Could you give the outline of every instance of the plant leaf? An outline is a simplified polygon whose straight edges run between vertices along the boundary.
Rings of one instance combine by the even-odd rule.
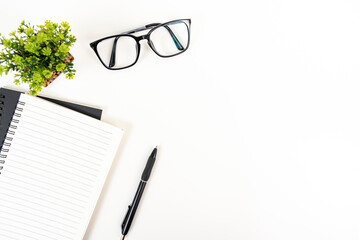
[[[52,52],[51,48],[50,47],[46,47],[42,49],[42,54],[46,56],[50,56]]]
[[[51,78],[52,76],[52,72],[48,70],[45,70],[42,72],[46,79],[47,78]]]
[[[56,66],[56,70],[62,72],[66,66],[66,64],[65,63],[61,63],[57,65]]]

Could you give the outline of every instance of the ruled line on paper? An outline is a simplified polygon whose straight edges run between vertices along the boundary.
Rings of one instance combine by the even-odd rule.
[[[46,140],[42,138],[39,138],[38,135],[42,135],[47,137],[48,138],[52,138],[62,142],[69,143],[69,142],[63,139],[58,138],[53,136],[54,135],[46,135],[42,132],[22,126],[22,129],[25,129],[29,131],[33,132],[37,134],[37,136],[36,138],[46,142],[49,143],[56,144],[49,140],[51,139],[46,139]],[[94,150],[77,144],[71,143],[72,146],[75,146],[79,148],[84,149],[93,153],[96,154],[101,155],[99,156],[103,157],[103,155],[97,151]],[[33,137],[33,135],[26,133],[22,132],[22,134],[24,134],[28,136]],[[69,147],[65,147],[68,149],[75,151],[78,151]],[[83,154],[88,155],[88,154],[81,152]]]
[[[40,128],[45,130],[50,131],[53,133],[54,133],[67,137],[69,137],[70,136],[67,134],[62,133],[64,132],[59,132],[52,129],[47,128],[41,125],[36,124],[33,122],[31,122],[24,120],[26,117],[22,119],[21,120],[21,121],[31,125],[36,126]],[[73,136],[69,138],[73,139],[72,140],[76,139],[75,140],[83,142],[93,147],[98,148],[102,150],[106,150],[106,149],[94,144],[87,142],[82,139],[75,138]],[[96,141],[105,145],[109,145],[106,143],[104,143],[100,141]],[[39,121],[38,119],[35,120]],[[92,137],[91,139],[93,140]]]
[[[72,163],[96,172],[97,174],[99,170],[99,168],[92,168],[88,166],[81,164],[80,164],[77,162],[73,162],[73,161],[58,157],[59,156],[53,156],[50,158],[46,158],[47,161],[49,161],[53,162],[52,157],[54,157]],[[41,159],[44,159],[44,157],[36,154],[21,150],[17,148],[16,151],[18,152],[22,152],[26,154],[34,156]],[[64,166],[70,167],[77,170],[81,172],[83,172],[83,170],[80,170],[76,168],[73,168],[73,166],[66,165]],[[63,165],[62,161],[61,164]],[[54,163],[56,163],[55,161]]]
[[[72,125],[71,124],[64,121],[62,121],[53,117],[34,111],[33,111],[30,109],[26,109],[26,111],[31,112],[37,115],[40,115],[46,118],[56,121],[56,122],[61,121],[61,123],[66,124],[64,125],[68,125],[72,127],[74,126]],[[105,140],[109,140],[109,138],[102,135],[101,134],[89,131],[90,133],[102,138]],[[80,130],[88,131],[88,129],[85,129],[81,127],[77,126],[75,127],[78,129],[82,129]]]
[[[76,164],[77,162],[70,160],[66,158],[58,157],[58,155],[55,155],[51,153],[44,151],[40,151],[42,150],[32,148],[25,145],[17,142],[16,144],[21,146],[21,147],[29,149],[40,153],[44,155],[50,155],[52,157],[60,158],[62,160],[66,160],[68,161]],[[87,160],[81,159],[82,160],[86,162],[87,163],[89,163],[96,166],[98,169],[100,166],[101,165],[96,163],[85,161]],[[13,143],[12,146],[13,149],[15,145]],[[81,158],[77,158],[75,155],[75,159],[79,159]],[[62,153],[59,151],[58,151],[58,152]]]
[[[60,179],[55,179],[50,177],[37,174],[37,176],[39,176],[44,179],[51,180],[55,182],[59,182],[63,184],[64,185],[68,185],[69,183],[58,180]],[[11,166],[13,167],[11,168],[14,168],[20,170],[24,172],[28,172],[28,170],[18,167]],[[92,190],[92,186],[90,185],[85,184],[81,182],[76,182],[79,183],[82,185],[84,185],[90,188],[88,190],[89,192],[91,188]],[[83,189],[83,188],[76,186],[76,188]],[[9,171],[8,169],[7,171]]]
[[[14,200],[19,200],[28,203],[32,203],[41,207],[49,208],[47,207],[42,205],[35,202],[26,201],[13,196],[5,193],[2,193],[2,195],[10,197],[16,199]],[[17,202],[16,205],[17,205],[30,209],[34,209],[39,212],[47,214],[47,212],[42,209],[34,208],[32,205],[31,207]],[[54,213],[50,214],[53,215],[58,218],[62,219],[68,222],[73,222],[75,224],[79,224],[79,223],[67,218],[59,216],[60,215],[55,215]],[[55,209],[54,211],[62,213],[64,213],[60,211]],[[78,218],[78,219],[80,218],[76,216],[72,216],[71,213],[70,216],[73,217]],[[5,200],[0,198],[0,200],[7,201]],[[65,215],[69,215],[69,214],[65,214]],[[52,210],[54,209],[49,209]]]
[[[47,235],[41,233],[35,232],[25,228],[17,226],[17,230],[23,230],[23,231],[31,233],[39,236],[45,237],[49,239],[53,239],[54,238]],[[2,225],[8,226],[12,226],[6,223],[2,223]],[[66,237],[64,238],[70,239],[72,238]],[[55,234],[58,235],[60,234]],[[25,223],[24,225],[26,225]],[[38,229],[40,229],[39,227]],[[62,237],[64,237],[63,235]],[[27,236],[28,238],[28,235]]]
[[[50,201],[46,201],[48,203],[50,203],[56,206],[62,207],[62,208],[73,211],[74,212],[78,212],[76,213],[81,214],[84,212],[79,210],[78,210],[68,206],[65,206],[61,204]],[[21,193],[22,195],[27,196],[31,198],[33,198],[35,197],[31,195],[23,192],[20,192],[10,188],[4,188],[4,184],[2,187],[2,189],[5,189],[9,191],[17,193]],[[17,190],[24,189],[23,187],[18,187],[20,186],[4,181],[2,182],[6,184],[7,185],[9,185],[20,188],[20,189]],[[34,193],[43,195],[47,197],[48,198],[55,198],[36,191],[34,191],[31,189],[30,191]],[[78,205],[64,200],[63,199],[59,200],[57,198],[57,202],[58,201],[66,202],[72,205]],[[45,200],[46,199],[41,199],[41,200],[45,202]],[[71,214],[71,216],[75,216],[76,215]],[[76,216],[77,217],[79,218],[80,217]]]
[[[20,186],[16,184],[7,182],[7,180],[3,181],[1,181],[7,185],[11,185],[12,186],[17,187],[17,189],[24,189],[29,191],[32,193],[34,193],[42,195],[48,198],[50,198],[54,199],[58,201],[64,202],[78,207],[82,209],[84,209],[84,206],[59,198],[57,198],[53,196],[35,190],[31,188],[32,189],[25,188],[24,186]],[[53,203],[57,206],[63,207],[63,208],[72,210],[73,211],[81,214],[83,212],[81,211],[67,206],[61,205],[63,204]],[[28,194],[23,194],[32,197],[34,197]],[[87,203],[81,200],[79,200],[80,202],[85,203]]]
[[[71,239],[71,237],[67,236],[45,229],[38,226],[35,227],[38,229],[47,232],[51,234],[56,235],[69,239]],[[21,222],[11,219],[7,218],[3,216],[2,217],[2,218],[16,223],[20,223],[20,225],[28,226],[33,227],[34,227],[34,225],[23,223],[25,222]],[[46,235],[34,232],[25,228],[17,226],[18,229],[21,229],[28,232],[35,233],[39,235],[51,238],[53,238]],[[12,226],[14,225],[10,225],[6,222],[2,222],[1,224],[7,226],[5,225]]]
[[[8,235],[3,234],[5,233],[0,233],[0,238],[1,236],[4,237],[15,240],[19,240],[21,239],[11,237]]]
[[[80,133],[77,133],[75,134],[82,136],[80,137],[84,137],[93,141],[97,141],[95,142],[100,143],[104,145],[109,145],[109,144],[96,138],[94,138],[90,136]],[[21,118],[29,118],[33,120],[35,120],[41,123],[41,124],[45,124],[50,125],[49,123],[45,121],[45,122],[42,120],[34,117],[26,116],[25,115]],[[71,130],[65,129],[61,129],[61,130],[70,132],[71,134]],[[54,132],[54,130],[47,128],[47,129]],[[60,127],[55,125],[54,125],[53,127]],[[46,127],[41,126],[43,127],[42,128],[46,129]],[[33,124],[32,122],[28,122],[28,123]],[[23,119],[20,120],[23,122]]]
[[[18,211],[29,215],[38,217],[46,220],[49,221],[59,224],[63,225],[64,226],[69,228],[76,229],[73,225],[68,225],[64,223],[48,218],[47,218],[43,216],[37,215],[32,212],[31,213],[26,211],[17,209],[18,208],[13,208],[8,206],[3,203],[4,204],[0,206],[2,207],[6,207],[4,208],[11,209],[13,211]],[[52,217],[55,215],[51,215]],[[0,199],[0,200],[4,201],[1,199]],[[56,216],[55,216],[55,217],[59,218]],[[19,205],[18,203],[17,205]],[[20,205],[21,207],[21,204]]]
[[[100,159],[102,163],[102,158],[104,158],[104,156],[102,155],[98,157],[95,157],[89,154],[85,153],[82,152],[65,146],[52,143],[47,140],[46,140],[42,138],[37,137],[35,138],[29,134],[25,133],[26,132],[21,132],[22,135],[25,135],[31,138],[32,138],[33,141],[30,142],[34,142],[40,140],[43,142],[41,143],[45,143],[44,148],[49,148],[49,145],[55,145],[55,147],[59,147],[64,149],[62,151],[70,150],[71,151],[76,152],[76,153],[99,161]],[[28,141],[24,138],[18,138],[26,141]],[[54,149],[52,146],[50,149]],[[58,151],[60,151],[59,149]]]
[[[18,165],[23,165],[28,167],[29,168],[35,169],[36,171],[40,171],[48,174],[49,173],[53,175],[53,176],[57,176],[63,179],[66,179],[71,181],[72,182],[76,181],[77,182],[87,186],[91,187],[91,185],[87,183],[85,183],[76,179],[70,178],[57,173],[51,171],[47,171],[43,169],[38,167],[34,167],[33,165],[22,162],[20,162],[17,160],[10,158],[8,158],[10,162],[7,164],[10,165],[14,168],[18,168],[18,166],[14,166],[13,164],[14,162],[20,164]],[[93,183],[95,181],[91,179],[92,180],[88,180]],[[28,171],[30,170],[28,169],[27,169]],[[37,174],[39,174],[38,172]],[[71,173],[70,175],[72,175]]]
[[[53,151],[57,152],[61,154],[66,155],[72,158],[80,159],[86,162],[94,164],[98,166],[100,166],[100,164],[95,164],[97,163],[86,161],[88,160],[81,157],[71,154],[67,152],[61,151],[57,149],[52,147],[46,146],[47,147],[43,147],[47,150],[49,150],[49,149]],[[17,136],[17,140],[18,139],[22,140],[26,142],[26,139]]]
[[[74,232],[71,232],[65,229],[57,227],[54,226],[43,222],[38,221],[33,218],[30,218],[22,216],[12,213],[4,211],[0,209],[0,213],[9,214],[9,215],[24,219],[34,222],[38,223],[45,226],[57,229],[63,231],[61,232],[66,232],[70,234],[74,234]]]
[[[41,180],[33,178],[27,175],[22,175],[22,177],[24,177],[28,179],[30,179],[34,181],[44,183],[42,184],[47,184],[47,185],[56,187],[62,189],[64,189],[73,193],[77,193],[71,190],[66,188],[60,187],[58,185],[50,184]],[[77,191],[83,191],[87,193],[90,193],[90,190],[87,190],[77,186],[72,188],[76,188]],[[16,176],[19,174],[14,172],[13,172],[7,169],[6,170],[6,174],[9,173],[10,173]],[[49,179],[55,182],[59,182],[58,181],[54,181],[53,179]],[[69,186],[67,185],[69,184],[65,183],[66,186]],[[23,171],[26,171],[22,169],[20,169]],[[89,197],[90,196],[84,195],[85,196]],[[63,183],[62,185],[64,185]]]
[[[30,103],[27,104],[33,107],[41,109],[47,112],[50,112],[57,115],[70,119],[74,121],[79,121],[76,119],[74,119],[64,115],[62,115],[56,112],[54,112],[49,109],[45,109],[43,108]],[[97,128],[89,124],[82,122],[82,124],[84,124],[88,126],[104,132],[110,134],[112,134],[112,132],[107,131],[103,129]]]
[[[75,181],[79,181],[77,179],[73,179],[73,178],[56,173],[51,171],[47,171],[43,169],[38,167],[38,164],[36,168],[34,165],[33,165],[16,160],[13,158],[8,158],[9,160],[10,161],[35,169],[39,171],[46,172],[46,173],[50,173],[59,177]],[[95,180],[94,179],[90,179],[76,174],[72,172],[68,174],[80,178],[86,180],[90,182],[95,182]],[[34,162],[39,163],[35,161],[33,159],[32,162]],[[45,164],[44,164],[40,163],[42,165],[47,165]],[[50,166],[50,168],[54,168],[52,167]],[[15,157],[15,154],[11,154],[14,155]],[[20,155],[19,157],[21,157]]]
[[[4,232],[12,233],[23,236],[29,238],[33,239],[38,240],[37,238],[30,237],[26,235],[13,231],[6,229],[4,229],[0,228],[1,231],[6,231]],[[15,239],[19,240],[16,238],[15,238]]]
[[[42,159],[43,161],[34,160],[33,158],[29,159],[31,161],[44,166],[58,170],[59,170],[59,167],[54,166],[49,164],[43,163],[46,162],[50,162],[52,164],[58,165],[62,167],[70,168],[71,170],[75,170],[81,173],[92,176],[94,178],[98,177],[96,176],[98,175],[90,173],[82,171],[81,171],[78,169],[76,169],[71,166],[65,165],[61,163],[59,163],[46,159],[40,157],[36,159]],[[71,172],[71,175],[73,175],[81,177],[83,177],[73,172]],[[12,153],[13,156],[22,157],[21,155],[16,154]]]
[[[41,186],[33,185],[35,184],[24,181],[11,177],[7,175],[6,174],[6,178],[12,179],[14,181],[20,182],[24,184],[38,187],[42,189],[45,189],[46,191],[53,192],[60,195],[63,195],[63,193],[55,191],[52,189],[51,189]],[[75,199],[73,195],[70,197],[73,199],[79,200],[77,201],[83,201],[80,199],[76,198]],[[88,198],[89,196],[82,195],[83,197]],[[76,192],[72,192],[71,194],[76,194]],[[42,183],[41,181],[40,183]],[[66,190],[65,188],[64,190]],[[78,193],[77,195],[79,195]]]

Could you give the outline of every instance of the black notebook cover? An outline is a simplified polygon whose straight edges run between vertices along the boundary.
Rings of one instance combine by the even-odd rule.
[[[9,127],[19,99],[21,92],[16,91],[4,88],[0,88],[0,137],[1,147],[6,135]],[[76,104],[44,97],[38,96],[39,97],[46,100],[65,107],[81,113],[100,120],[101,119],[102,111],[101,109],[94,108]]]

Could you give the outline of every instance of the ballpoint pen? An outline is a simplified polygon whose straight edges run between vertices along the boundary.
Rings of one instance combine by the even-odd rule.
[[[128,210],[122,223],[122,240],[124,240],[129,230],[134,217],[141,198],[147,182],[150,176],[154,163],[156,159],[157,151],[157,147],[155,147],[148,159],[146,166],[142,174],[140,182],[134,198],[132,203],[129,207],[128,205]]]

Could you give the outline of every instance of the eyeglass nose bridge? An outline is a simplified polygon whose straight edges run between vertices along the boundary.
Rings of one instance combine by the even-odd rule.
[[[149,38],[148,34],[144,34],[146,35],[142,35],[137,37],[137,41],[148,40]]]

